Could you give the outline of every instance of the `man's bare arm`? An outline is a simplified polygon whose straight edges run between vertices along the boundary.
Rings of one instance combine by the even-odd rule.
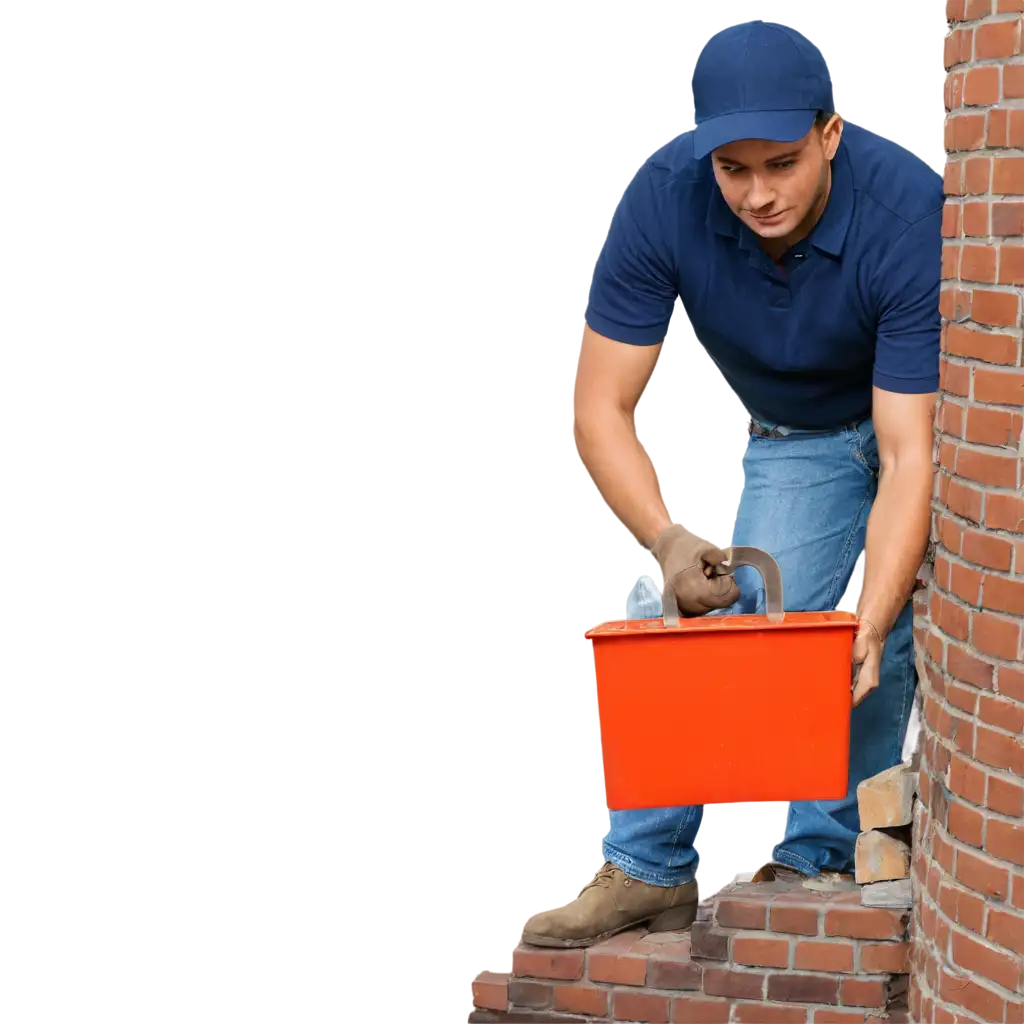
[[[655,468],[636,434],[634,415],[637,404],[652,374],[661,350],[661,344],[640,346],[621,343],[598,334],[585,326],[577,372],[574,399],[574,435],[580,456],[607,504],[641,544],[650,548],[663,529],[673,523],[662,498]]]
[[[857,614],[880,634],[874,639],[870,628],[862,625],[853,661],[863,664],[854,697],[855,704],[877,685],[882,639],[887,636],[910,596],[927,547],[930,525],[930,506],[933,484],[932,440],[935,394],[909,395],[873,389],[873,422],[879,450],[880,472],[878,491],[867,525],[864,583]]]

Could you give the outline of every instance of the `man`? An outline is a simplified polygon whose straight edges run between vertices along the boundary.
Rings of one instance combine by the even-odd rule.
[[[854,678],[849,793],[844,800],[793,803],[784,836],[758,880],[787,870],[806,876],[851,870],[858,827],[856,783],[899,762],[915,686],[910,595],[927,545],[932,485],[932,421],[938,377],[942,180],[916,156],[834,115],[830,76],[820,52],[799,33],[780,25],[754,22],[728,28],[708,41],[692,77],[697,125],[654,154],[633,178],[615,214],[593,278],[575,389],[575,436],[581,457],[610,508],[658,561],[666,580],[695,562],[703,569],[678,576],[674,584],[681,614],[764,611],[760,579],[751,568],[739,568],[733,578],[718,571],[724,551],[673,521],[662,499],[655,471],[635,433],[633,412],[656,363],[678,295],[701,342],[751,415],[743,492],[731,542],[766,549],[781,563],[788,610],[832,610],[843,595],[860,552],[867,554],[852,666]],[[694,848],[702,807],[612,811],[603,867],[572,903],[528,920],[523,941],[544,946],[581,947],[643,922],[653,930],[688,927],[696,915],[698,854]]]

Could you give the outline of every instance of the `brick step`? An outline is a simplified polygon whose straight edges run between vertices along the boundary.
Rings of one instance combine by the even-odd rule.
[[[521,945],[514,951],[512,974],[481,974],[474,983],[474,1022],[505,1021],[630,1021],[663,1024],[678,1022],[743,1022],[795,1024],[908,1020],[905,998],[908,972],[907,911],[862,906],[860,888],[850,883],[831,893],[809,890],[797,879],[734,884],[701,905],[695,925],[687,932],[647,933],[643,928],[622,933],[587,949],[560,950]]]

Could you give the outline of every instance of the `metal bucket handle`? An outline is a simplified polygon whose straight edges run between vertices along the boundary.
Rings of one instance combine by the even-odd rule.
[[[764,550],[749,546],[734,546],[726,549],[726,560],[715,568],[715,576],[732,575],[739,566],[746,565],[755,568],[761,576],[765,590],[765,604],[767,621],[780,622],[784,620],[783,587],[781,570],[776,560]],[[674,586],[675,580],[685,572],[698,568],[704,571],[701,563],[695,563],[666,580],[662,596],[664,626],[670,628],[679,626],[679,612]]]

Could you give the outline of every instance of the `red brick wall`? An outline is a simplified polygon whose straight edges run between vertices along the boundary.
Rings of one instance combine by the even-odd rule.
[[[1024,383],[1021,354],[1021,305],[1024,265],[1024,0],[952,0],[945,6],[951,29],[945,45],[946,150],[942,310],[943,320],[942,388],[936,422],[938,468],[934,519],[935,571],[916,623],[919,651],[924,665],[921,790],[916,819],[911,1014],[916,1021],[952,1020],[958,1011],[982,1021],[1024,1021],[1024,665],[1024,507],[1021,442]]]

